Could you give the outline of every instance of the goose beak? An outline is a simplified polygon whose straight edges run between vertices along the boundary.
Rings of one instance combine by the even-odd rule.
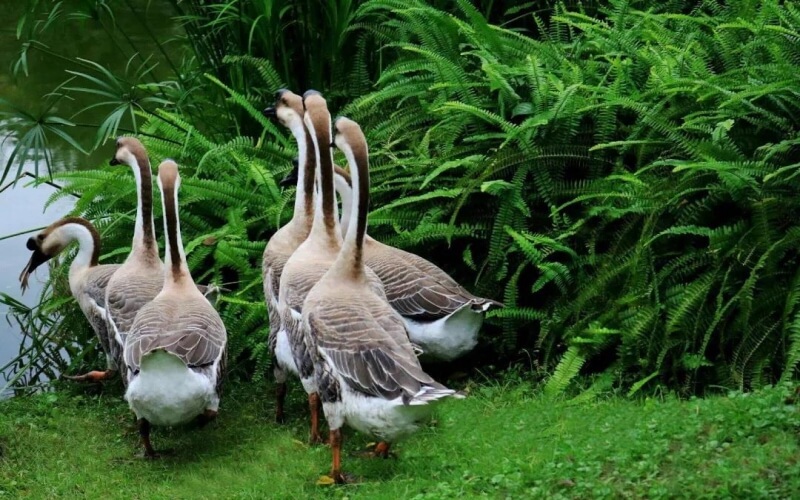
[[[45,254],[36,248],[32,254],[30,259],[20,275],[19,280],[21,284],[21,290],[23,294],[28,287],[28,280],[30,275],[42,264],[48,261],[52,257]]]
[[[298,161],[296,158],[292,160],[293,168],[279,183],[280,186],[289,186],[297,184],[299,173],[298,175],[299,165]]]
[[[38,249],[35,238],[31,237],[27,240],[26,244],[26,248],[31,251],[34,251]]]
[[[120,164],[120,161],[115,157],[109,161],[109,165],[111,166],[115,166]]]
[[[269,118],[274,118],[278,115],[276,115],[276,109],[271,106],[264,109],[263,112],[264,115]]]

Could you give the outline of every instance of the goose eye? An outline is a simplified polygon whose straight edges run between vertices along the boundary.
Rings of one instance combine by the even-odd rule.
[[[37,234],[37,240],[39,241],[43,241],[45,237],[44,236],[43,234],[39,234],[38,236]]]

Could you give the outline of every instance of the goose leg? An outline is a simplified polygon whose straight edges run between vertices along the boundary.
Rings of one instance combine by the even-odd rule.
[[[325,442],[319,431],[320,410],[321,406],[320,398],[318,393],[312,393],[308,395],[309,406],[311,418],[310,444],[321,444]]]
[[[207,408],[204,412],[197,417],[197,425],[201,428],[206,426],[206,425],[217,418],[218,412]]]
[[[138,428],[142,443],[145,449],[144,452],[144,458],[158,458],[158,455],[152,446],[150,439],[150,432],[151,426],[149,421],[143,418],[140,418],[137,423],[138,423]]]
[[[104,371],[93,370],[85,374],[74,376],[66,375],[62,375],[63,378],[74,381],[83,382],[98,382],[111,379],[115,374],[116,370],[108,369]]]
[[[343,473],[341,469],[341,452],[342,438],[341,429],[330,430],[330,441],[332,452],[332,466],[331,477],[335,482],[337,484],[345,484],[354,482],[354,479],[347,474]]]
[[[287,391],[286,382],[281,382],[276,385],[276,407],[275,418],[276,422],[281,424],[285,423],[284,406]]]

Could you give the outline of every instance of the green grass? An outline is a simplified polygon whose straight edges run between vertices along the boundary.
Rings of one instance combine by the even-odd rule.
[[[0,402],[0,496],[12,498],[307,498],[311,497],[390,498],[522,497],[574,498],[619,497],[791,497],[800,491],[800,412],[795,404],[787,404],[788,387],[772,388],[753,393],[680,401],[672,397],[636,401],[614,398],[591,402],[549,401],[525,385],[476,387],[466,400],[443,403],[432,426],[397,446],[398,460],[372,460],[345,456],[345,469],[363,478],[361,483],[342,487],[316,486],[316,478],[328,472],[330,456],[327,447],[306,447],[305,405],[298,391],[291,393],[290,420],[284,427],[272,423],[273,404],[270,387],[244,386],[233,388],[225,395],[219,420],[205,428],[155,429],[153,436],[156,448],[175,448],[177,455],[152,462],[134,457],[139,451],[133,419],[119,394],[81,395],[58,392]],[[364,446],[367,439],[348,431],[344,444],[349,453]]]

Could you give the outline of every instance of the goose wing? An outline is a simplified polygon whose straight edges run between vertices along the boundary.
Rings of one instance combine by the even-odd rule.
[[[479,304],[492,301],[474,296],[436,265],[414,254],[390,247],[386,247],[389,251],[374,253],[367,257],[367,263],[383,281],[387,298],[392,307],[403,316],[420,322],[433,321],[451,314],[468,304],[474,303]]]
[[[119,343],[125,345],[125,338],[130,330],[137,314],[142,308],[153,300],[163,287],[164,275],[160,270],[154,270],[149,272],[122,276],[118,272],[109,284],[105,299],[110,332],[119,334]]]
[[[422,370],[411,346],[401,319],[389,308],[376,307],[368,300],[359,303],[343,305],[332,301],[324,301],[316,305],[307,317],[307,326],[310,337],[310,342],[352,389],[371,396],[392,399],[399,397],[410,398],[419,392],[422,386],[442,387]]]
[[[98,307],[105,309],[105,301],[106,289],[109,282],[114,273],[122,266],[114,264],[112,265],[101,265],[90,268],[87,273],[86,286],[84,292]]]
[[[204,298],[198,297],[191,300],[184,296],[178,299],[156,300],[144,306],[137,316],[132,329],[126,341],[124,353],[125,363],[134,371],[140,368],[142,357],[156,350],[162,349],[178,357],[190,368],[201,368],[210,366],[224,358],[227,339],[226,330],[218,313]]]
[[[106,288],[111,277],[121,265],[102,265],[90,268],[87,274],[86,282],[83,292],[84,297],[76,297],[84,314],[97,335],[103,350],[106,355],[111,355],[110,344],[112,340],[108,334],[108,330],[106,322],[106,313],[105,300]]]

